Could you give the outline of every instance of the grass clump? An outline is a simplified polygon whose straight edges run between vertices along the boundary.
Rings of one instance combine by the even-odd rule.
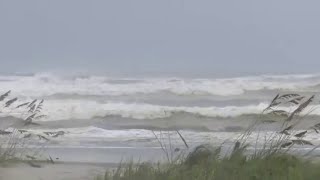
[[[171,144],[167,147],[161,140],[163,139],[160,133],[160,137],[154,133],[155,137],[158,141],[167,159],[167,163],[160,164],[142,163],[131,163],[119,165],[117,169],[113,171],[107,171],[105,175],[95,179],[100,180],[316,180],[320,179],[320,161],[311,161],[306,158],[315,158],[311,153],[320,146],[315,145],[304,137],[311,133],[319,133],[320,129],[320,124],[315,124],[305,129],[298,128],[299,124],[303,124],[304,117],[310,114],[314,109],[312,106],[315,96],[307,97],[296,94],[285,94],[283,95],[277,95],[263,111],[262,114],[277,117],[273,120],[258,120],[248,127],[236,140],[233,147],[225,150],[223,144],[219,147],[212,147],[208,145],[200,145],[191,150],[186,156],[182,155],[177,159],[172,158]],[[274,123],[278,125],[270,134],[258,130],[266,123]],[[302,146],[308,146],[311,150],[303,155],[295,155],[294,150]],[[187,149],[190,147],[184,137],[177,131],[180,137]],[[248,142],[252,137],[255,133],[255,142]],[[250,147],[253,151],[248,151]]]
[[[24,160],[30,161],[35,159],[35,155],[36,157],[42,149],[46,138],[40,134],[33,134],[27,129],[31,126],[39,126],[39,124],[33,121],[39,120],[46,116],[40,111],[42,111],[44,100],[39,101],[37,100],[33,100],[29,102],[25,102],[17,97],[11,97],[11,91],[8,91],[0,95],[0,116],[5,119],[1,119],[0,128],[0,165],[4,164],[8,162],[15,162],[19,161]],[[32,141],[31,137],[37,137],[36,141]],[[35,148],[35,145],[39,146],[39,148]]]
[[[188,158],[182,162],[175,164],[165,164],[159,165],[145,163],[139,164],[135,164],[131,163],[126,165],[120,165],[116,171],[108,172],[102,177],[97,177],[96,180],[318,180],[320,176],[320,164],[312,163],[288,154],[275,154],[271,156],[250,158],[241,153],[235,153],[230,156],[222,158],[218,155],[217,150],[212,152],[209,156],[205,155],[206,158],[201,161],[197,161],[191,164]]]

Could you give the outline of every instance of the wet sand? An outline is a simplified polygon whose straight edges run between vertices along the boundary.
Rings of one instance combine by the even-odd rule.
[[[5,166],[0,166],[0,180],[72,180],[93,180],[98,175],[103,175],[107,169],[115,168],[121,162],[136,161],[134,162],[143,161],[153,161],[153,162],[161,160],[162,156],[161,148],[134,148],[114,147],[112,148],[50,148],[45,151],[54,159],[58,157],[54,164],[47,162],[37,163],[36,161],[34,164],[42,166],[38,168],[33,167],[28,164],[23,162],[15,163],[11,163]]]
[[[53,164],[47,162],[45,163],[35,163],[41,166],[40,168],[33,167],[26,163],[21,163],[9,164],[9,165],[0,167],[0,180],[73,180],[92,180],[98,175],[103,175],[107,169],[115,168],[121,162],[130,162],[128,161],[143,162],[147,161],[152,162],[162,161],[165,159],[161,148],[135,147],[112,147],[108,148],[50,148],[45,151],[54,159],[58,157],[59,159]],[[294,153],[303,154],[311,149],[297,148]],[[320,150],[318,149],[314,151],[313,155],[317,156],[320,155]]]
[[[0,179],[3,180],[92,180],[98,175],[103,175],[106,169],[114,167],[116,165],[108,164],[72,163],[58,163],[54,164],[42,163],[35,163],[41,166],[40,168],[36,168],[32,167],[28,164],[24,163],[15,163],[4,167],[0,167]]]

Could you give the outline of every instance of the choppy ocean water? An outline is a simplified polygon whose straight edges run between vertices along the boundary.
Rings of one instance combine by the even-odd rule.
[[[30,75],[0,75],[0,89],[4,94],[8,89],[12,91],[11,97],[18,97],[17,104],[35,99],[45,99],[42,113],[47,116],[38,120],[39,126],[30,126],[25,129],[39,135],[46,131],[65,131],[66,135],[52,140],[49,146],[54,147],[84,148],[137,147],[158,147],[157,142],[151,130],[171,133],[172,141],[179,145],[183,145],[174,130],[179,128],[187,141],[193,143],[221,143],[234,139],[251,123],[258,118],[264,108],[266,108],[274,96],[279,93],[299,93],[305,95],[318,95],[320,88],[320,75],[315,74],[303,75],[294,75],[272,76],[268,75],[226,78],[182,78],[178,77],[166,78],[119,78],[103,76],[63,76],[45,73]],[[3,128],[15,127],[10,121],[18,121],[21,116],[21,112],[8,108],[1,113]],[[307,123],[302,129],[318,121],[320,114],[318,97],[311,106],[314,110],[309,114]],[[263,130],[267,132],[273,132],[273,125],[266,125]],[[308,138],[312,140],[318,140],[317,133],[311,133]]]

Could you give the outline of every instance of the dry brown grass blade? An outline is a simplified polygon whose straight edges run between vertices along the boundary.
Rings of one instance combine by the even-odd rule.
[[[186,141],[185,139],[177,129],[176,131],[180,137],[182,141],[183,141],[185,146],[187,147],[185,148],[189,148],[189,146]]]
[[[274,106],[278,105],[280,103],[276,102],[280,95],[281,94],[277,94],[273,99],[268,107],[263,110],[263,112],[267,111],[268,110]]]
[[[41,111],[42,109],[42,105],[43,107],[44,100],[41,100],[41,101],[37,106],[34,111],[35,112],[37,113]]]
[[[319,123],[315,125],[314,126],[314,127],[319,128],[320,128],[320,123]]]
[[[267,120],[263,120],[260,122],[265,123],[274,123],[278,121],[270,119],[269,119]]]
[[[18,98],[14,98],[10,100],[5,103],[5,107],[8,107],[18,100]]]
[[[294,142],[285,142],[287,143],[283,143],[281,146],[281,148],[286,148],[294,144],[292,143]]]
[[[318,129],[319,131],[320,129],[320,123],[316,124],[309,129],[313,129],[316,133],[319,133]]]
[[[16,107],[17,109],[20,108],[29,104],[29,102],[21,104]]]
[[[7,97],[8,97],[11,92],[11,90],[9,90],[9,91],[0,96],[0,101],[2,101]]]
[[[18,130],[18,132],[20,132],[22,134],[28,132],[27,130]]]
[[[289,116],[287,111],[281,110],[274,110],[272,111],[268,114],[272,114],[280,116],[288,117]]]
[[[55,163],[51,156],[49,154],[49,159],[50,163],[55,164]]]
[[[45,132],[43,133],[49,136],[50,135],[55,138],[61,136],[65,135],[67,133],[64,131],[60,131],[56,132]]]
[[[37,101],[37,99],[33,100],[27,107],[29,108],[33,106]]]
[[[32,105],[28,112],[34,112],[36,107],[35,103],[34,105]]]
[[[316,128],[312,127],[311,129],[313,129],[318,135],[319,133],[319,132]]]
[[[36,168],[41,168],[41,165],[33,163],[34,162],[29,161],[27,162],[31,167]]]
[[[304,136],[305,136],[308,131],[304,131],[302,132],[301,132],[297,134],[294,135],[295,137],[300,138]]]
[[[298,106],[290,115],[287,119],[286,121],[291,121],[295,115],[296,115],[302,112],[313,100],[315,96],[314,95],[312,96],[306,101]]]
[[[24,138],[29,138],[33,135],[32,134],[28,134],[23,137]]]
[[[277,100],[279,98],[280,94],[277,94],[273,99],[271,102],[271,104]]]
[[[294,126],[295,125],[291,125],[281,131],[280,133],[282,134],[286,134],[286,132],[287,132],[293,128]]]
[[[288,136],[292,134],[288,133],[290,132],[286,130],[279,133],[284,134]]]
[[[289,103],[291,103],[295,105],[301,104],[299,103],[306,97],[302,96],[301,97],[297,97],[292,99],[287,102]]]
[[[279,97],[278,98],[278,99],[283,100],[284,99],[288,99],[293,97],[297,97],[301,95],[293,93],[292,93],[288,94],[285,94]]]
[[[36,160],[37,158],[33,156],[29,155],[26,155],[26,158],[33,160]]]
[[[35,116],[37,114],[33,114],[31,115],[24,120],[26,121],[32,121],[32,120]]]
[[[0,135],[8,135],[13,133],[9,131],[0,130]]]
[[[160,138],[156,135],[154,131],[151,131],[158,142],[162,150],[166,156],[167,160],[170,162],[169,152],[168,152],[166,147],[162,142]]]
[[[42,132],[47,135],[47,136],[56,134],[56,132]]]
[[[41,141],[42,139],[48,141],[50,140],[44,136],[40,135],[37,135]]]
[[[301,139],[297,140],[292,140],[292,144],[293,143],[297,145],[309,145],[313,146],[314,144],[313,145],[310,141],[304,140],[299,140]]]
[[[25,127],[27,125],[34,124],[32,122],[36,114],[33,114],[31,115],[25,119],[25,125],[24,123]]]
[[[297,112],[295,113],[299,113],[303,111],[313,100],[315,96],[314,94],[313,96],[311,96],[308,100],[303,103],[295,110]]]

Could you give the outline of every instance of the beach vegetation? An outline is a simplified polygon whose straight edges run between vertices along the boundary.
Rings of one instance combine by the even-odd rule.
[[[160,163],[147,163],[149,162],[137,163],[133,162],[127,163],[122,163],[115,169],[106,171],[105,175],[95,178],[98,180],[318,180],[320,176],[320,164],[314,152],[320,147],[310,140],[305,138],[309,133],[318,134],[320,130],[320,123],[317,123],[305,129],[299,128],[299,125],[303,124],[306,116],[316,109],[313,105],[316,97],[312,96],[309,97],[298,94],[278,94],[272,100],[269,105],[262,112],[261,116],[270,115],[277,118],[267,121],[258,119],[247,128],[236,140],[230,148],[226,147],[223,143],[219,146],[203,145],[192,147],[178,130],[176,131],[185,145],[186,151],[181,151],[181,155],[177,156],[172,156],[172,145],[166,145],[163,141],[162,133],[153,133],[163,151],[167,160]],[[276,127],[273,132],[267,133],[259,129],[267,123],[274,123]],[[252,137],[253,132],[255,132],[255,142],[249,141],[249,137]],[[301,147],[309,150],[302,153],[299,150]]]
[[[39,156],[44,149],[45,144],[48,139],[42,135],[33,133],[28,130],[29,127],[34,126],[40,126],[36,121],[42,118],[46,117],[46,115],[42,113],[43,106],[44,104],[44,100],[39,100],[35,99],[25,103],[25,100],[21,100],[17,97],[12,97],[12,91],[8,91],[0,95],[0,107],[2,107],[0,112],[0,116],[3,118],[0,124],[0,165],[8,162],[25,161],[31,163],[31,161],[37,160],[38,154]]]

